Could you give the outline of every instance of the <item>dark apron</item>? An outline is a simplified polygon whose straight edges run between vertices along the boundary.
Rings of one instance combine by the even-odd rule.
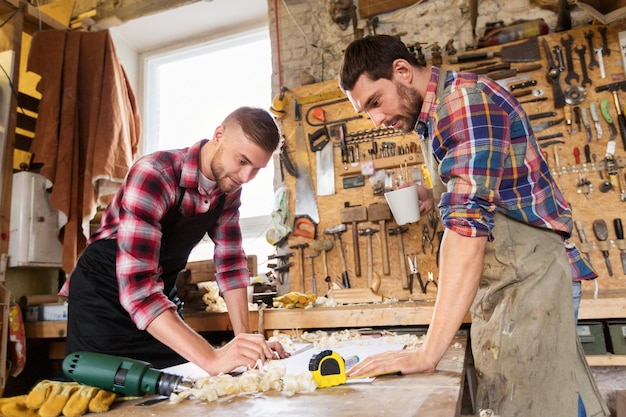
[[[94,242],[88,246],[79,259],[71,278],[68,307],[68,332],[66,342],[66,354],[78,351],[98,352],[128,357],[149,362],[157,368],[172,366],[186,361],[182,357],[156,339],[146,331],[137,329],[126,310],[120,305],[118,284],[116,273],[117,239],[108,239]],[[186,265],[189,254],[194,247],[213,226],[222,212],[226,195],[221,196],[217,206],[206,213],[187,218],[179,212],[184,190],[175,208],[170,209],[161,222],[162,238],[160,253],[161,278],[164,283],[164,293],[179,307],[179,314],[182,306],[176,294],[176,281],[178,274]]]

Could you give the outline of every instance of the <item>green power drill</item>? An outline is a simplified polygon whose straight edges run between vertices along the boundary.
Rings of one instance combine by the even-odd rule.
[[[62,364],[62,370],[66,376],[80,383],[100,388],[128,396],[141,396],[145,394],[157,394],[168,396],[174,392],[179,392],[192,388],[193,382],[181,376],[167,373],[154,369],[150,363],[128,358],[92,352],[74,352],[66,357]]]

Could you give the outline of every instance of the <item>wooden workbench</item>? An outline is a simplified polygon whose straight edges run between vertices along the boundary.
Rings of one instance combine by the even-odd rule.
[[[116,403],[109,412],[100,414],[104,417],[129,417],[148,416],[155,417],[181,415],[186,417],[223,416],[250,416],[257,417],[282,415],[303,417],[336,416],[353,416],[358,417],[389,414],[399,417],[419,416],[424,417],[445,417],[460,416],[461,398],[463,393],[467,338],[464,333],[459,333],[453,344],[446,352],[435,373],[379,377],[371,383],[348,384],[335,387],[320,389],[308,394],[299,394],[289,397],[273,390],[257,397],[226,397],[212,403],[188,400],[173,405],[167,400],[148,406],[134,406],[147,398]]]

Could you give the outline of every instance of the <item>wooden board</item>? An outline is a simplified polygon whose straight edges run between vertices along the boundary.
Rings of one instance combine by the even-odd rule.
[[[358,5],[359,17],[363,19],[402,8],[409,6],[418,2],[422,2],[424,0],[358,0]]]

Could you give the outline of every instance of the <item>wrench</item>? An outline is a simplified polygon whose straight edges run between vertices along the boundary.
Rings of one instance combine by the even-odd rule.
[[[575,52],[579,55],[579,59],[580,59],[583,77],[581,84],[584,88],[587,84],[592,84],[592,81],[588,76],[585,58],[586,48],[585,46],[579,46],[581,47],[575,48]]]
[[[574,66],[572,56],[572,47],[574,40],[572,36],[573,35],[569,35],[567,39],[561,38],[561,43],[565,48],[565,52],[567,67],[568,72],[565,78],[566,83],[571,85],[572,79],[578,82],[580,80],[580,76],[574,71]]]
[[[555,54],[557,59],[559,72],[563,72],[565,69],[565,64],[564,59],[563,52],[561,47],[557,45],[553,47],[553,50]]]
[[[595,49],[593,45],[593,40],[594,34],[593,30],[588,30],[590,31],[585,32],[584,36],[588,43],[588,47],[590,52],[590,61],[587,67],[591,70],[595,67],[599,67],[599,64],[594,55],[592,51],[596,50]]]
[[[609,56],[611,51],[610,50],[608,46],[607,33],[607,28],[606,26],[602,26],[598,28],[598,30],[602,37],[603,41],[602,50],[602,54],[605,56]]]

